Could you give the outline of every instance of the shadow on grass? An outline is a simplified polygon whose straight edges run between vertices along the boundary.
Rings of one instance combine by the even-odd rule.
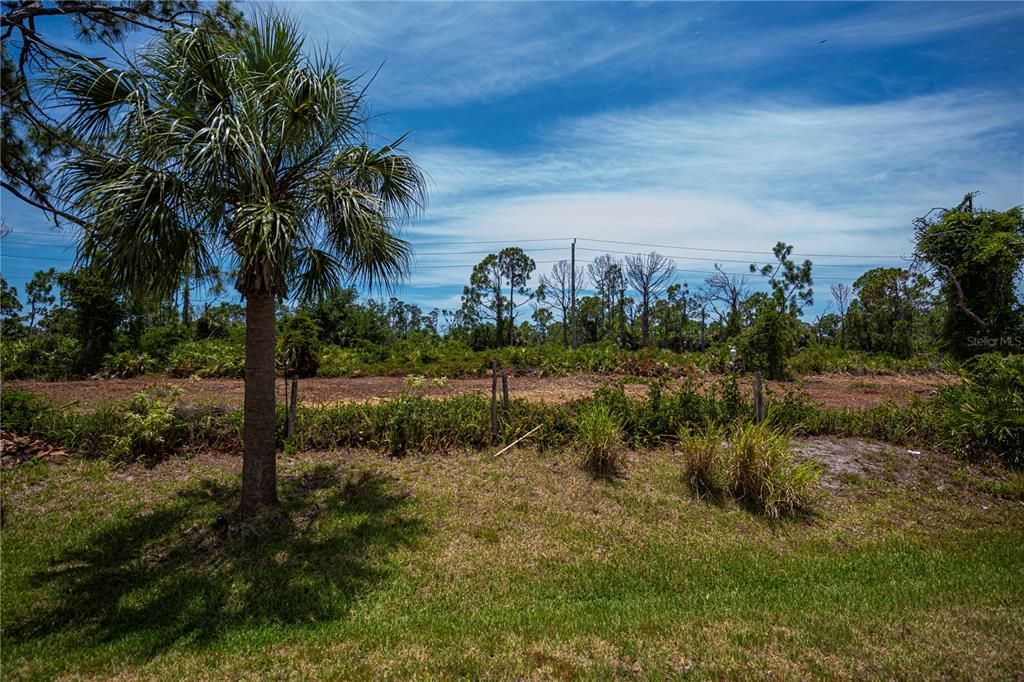
[[[150,511],[115,521],[52,560],[49,567],[33,576],[33,586],[49,596],[25,621],[5,624],[5,641],[15,645],[57,636],[81,650],[111,643],[135,660],[147,659],[173,646],[203,646],[235,630],[262,625],[310,624],[344,617],[355,599],[381,585],[392,569],[388,556],[397,548],[415,540],[423,531],[422,524],[408,514],[404,494],[396,492],[393,479],[367,473],[342,482],[331,467],[321,466],[299,477],[282,477],[282,509],[257,518],[210,525],[217,512],[238,500],[239,488],[203,480]]]

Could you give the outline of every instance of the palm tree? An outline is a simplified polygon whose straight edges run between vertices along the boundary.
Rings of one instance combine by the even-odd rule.
[[[425,205],[425,180],[416,165],[398,150],[403,138],[377,149],[370,145],[362,93],[330,58],[304,56],[302,35],[288,19],[268,13],[251,26],[232,32],[203,28],[167,32],[122,70],[84,59],[69,65],[56,79],[65,103],[76,108],[75,131],[93,141],[90,150],[67,163],[63,178],[66,201],[88,224],[78,251],[80,259],[102,268],[119,287],[161,297],[176,289],[183,273],[207,272],[219,260],[238,273],[235,284],[247,307],[241,511],[276,504],[275,399],[275,301],[287,298],[314,299],[351,278],[372,285],[389,285],[406,274],[410,245],[396,235],[398,226]]]

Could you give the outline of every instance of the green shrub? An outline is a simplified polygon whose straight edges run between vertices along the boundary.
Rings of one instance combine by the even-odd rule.
[[[782,313],[771,303],[764,306],[757,316],[754,323],[743,335],[741,342],[743,356],[746,367],[751,370],[762,370],[769,379],[782,380],[789,376],[789,363],[797,339],[797,322],[792,315]]]
[[[0,344],[0,363],[3,379],[37,379],[51,381],[65,380],[76,376],[75,363],[81,352],[78,341],[74,337],[62,335],[36,334],[24,338],[12,339],[5,337]]]
[[[478,395],[461,395],[439,400],[433,400],[418,396],[404,396],[376,403],[344,403],[312,408],[300,407],[297,416],[297,431],[292,441],[297,449],[331,449],[345,447],[370,447],[397,454],[410,450],[439,451],[461,448],[482,448],[490,442],[490,406],[488,400]],[[513,420],[518,423],[521,405],[516,400],[512,406]]]
[[[283,371],[290,376],[296,374],[301,377],[311,377],[317,375],[319,366],[321,344],[319,339],[320,329],[308,312],[300,310],[285,323],[283,331],[280,337],[279,351],[280,361]]]
[[[845,349],[837,345],[829,345],[814,343],[801,350],[790,359],[790,369],[796,374],[847,373],[861,373],[877,375],[890,375],[900,373],[916,373],[935,372],[943,370],[943,365],[936,353],[917,353],[908,358],[900,358],[884,353],[870,353]]]
[[[136,394],[123,410],[119,410],[120,424],[110,435],[104,455],[119,461],[151,460],[173,451],[181,446],[188,431],[183,421],[176,416],[175,407],[182,391],[176,388],[153,395],[142,392]]]
[[[796,461],[791,452],[789,434],[773,429],[767,421],[757,425],[749,424],[737,426],[726,453],[728,488],[738,501],[771,517],[777,517],[786,513],[808,510],[814,500],[815,490],[823,470],[821,464],[815,460]]]
[[[622,440],[620,428],[607,404],[593,403],[582,408],[578,414],[576,426],[576,445],[581,455],[583,468],[596,476],[613,476],[620,473],[622,462]]]
[[[105,357],[101,372],[104,376],[110,378],[128,378],[148,374],[155,371],[158,367],[157,361],[145,353],[132,351],[123,351],[114,355]]]
[[[358,376],[360,361],[359,352],[353,348],[344,348],[336,346],[327,346],[322,348],[319,359],[319,375],[326,377]]]
[[[242,377],[244,368],[244,345],[217,339],[202,340],[182,342],[173,348],[169,354],[167,371],[171,376],[180,377]]]
[[[21,338],[12,338],[6,335],[0,342],[0,364],[3,379],[18,379],[31,378],[34,374],[33,369],[32,355],[38,352],[37,344],[33,344],[31,339]]]
[[[1024,355],[983,354],[976,357],[967,365],[962,384],[943,388],[934,404],[942,411],[943,445],[959,455],[973,458],[994,454],[1011,466],[1024,466]]]
[[[51,404],[38,396],[20,389],[4,388],[0,393],[0,426],[6,430],[23,435],[35,435],[40,434],[45,425],[52,420],[52,414],[55,410]]]
[[[139,341],[138,347],[140,351],[159,362],[165,362],[175,346],[189,338],[189,329],[182,324],[171,324],[152,328],[143,333]]]

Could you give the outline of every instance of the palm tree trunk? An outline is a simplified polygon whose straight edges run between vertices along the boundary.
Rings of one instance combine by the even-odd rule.
[[[246,293],[246,344],[243,441],[244,446],[241,505],[243,512],[277,504],[276,471],[275,350],[275,302],[272,293],[251,291]]]

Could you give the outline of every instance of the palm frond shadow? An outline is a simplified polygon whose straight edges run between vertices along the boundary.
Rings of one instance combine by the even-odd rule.
[[[341,481],[332,467],[322,466],[297,477],[282,477],[283,501],[281,510],[259,517],[210,525],[216,509],[223,509],[238,498],[238,488],[205,479],[151,510],[101,528],[85,541],[54,558],[48,568],[33,576],[34,585],[60,597],[56,603],[41,605],[26,622],[5,624],[5,636],[12,642],[25,642],[68,633],[83,646],[132,641],[131,649],[148,658],[174,646],[204,646],[235,630],[258,625],[297,624],[344,618],[354,600],[382,584],[394,568],[389,556],[399,547],[414,542],[425,528],[409,512],[405,494],[396,490],[394,481],[382,475],[363,474]]]

